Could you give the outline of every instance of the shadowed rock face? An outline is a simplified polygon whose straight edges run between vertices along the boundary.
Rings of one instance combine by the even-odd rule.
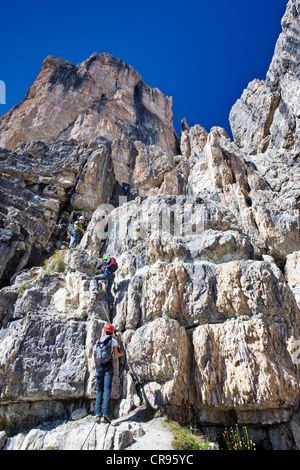
[[[109,202],[111,197],[114,183],[114,176],[110,152],[107,147],[100,144],[79,144],[73,140],[69,140],[46,144],[42,142],[23,143],[14,151],[0,149],[0,171],[1,175],[0,196],[1,258],[0,279],[0,285],[7,285],[12,275],[29,265],[39,264],[46,255],[44,251],[48,245],[50,250],[56,239],[64,240],[66,236],[66,231],[72,212],[83,212],[87,215],[92,214],[99,204]]]
[[[233,108],[230,117],[235,141],[231,142],[223,128],[215,127],[208,132],[199,125],[190,128],[184,119],[178,148],[172,122],[171,100],[143,83],[139,74],[128,65],[105,54],[93,54],[90,59],[76,66],[55,57],[47,57],[40,74],[22,103],[3,116],[0,122],[0,236],[2,289],[0,295],[0,427],[11,433],[52,416],[67,418],[78,402],[92,412],[96,392],[94,344],[108,318],[114,323],[118,340],[127,353],[128,366],[118,380],[119,364],[115,364],[112,416],[125,416],[142,403],[176,418],[191,420],[191,413],[203,430],[218,434],[224,426],[246,425],[256,443],[263,448],[284,449],[300,448],[299,400],[300,284],[299,163],[298,107],[299,79],[297,60],[298,2],[290,0],[282,24],[283,28],[265,81],[253,80]],[[47,245],[61,240],[73,215],[80,212],[88,216],[89,229],[76,250],[60,250],[43,266],[37,266],[36,260]],[[119,264],[113,288],[114,308],[109,313],[104,283],[97,295],[92,291],[96,257],[114,254]],[[31,446],[29,439],[17,438],[15,446]],[[110,436],[109,431],[98,446],[105,449]],[[44,432],[38,435],[41,443],[47,440]],[[136,393],[135,384],[139,384],[142,397]]]

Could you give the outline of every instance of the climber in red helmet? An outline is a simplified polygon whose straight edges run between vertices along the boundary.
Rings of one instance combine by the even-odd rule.
[[[118,343],[112,336],[114,332],[114,326],[111,324],[107,324],[105,328],[103,328],[101,337],[96,344],[96,372],[97,392],[95,408],[96,422],[105,422],[110,423],[109,412],[111,393],[113,374],[113,357],[121,357],[125,353],[120,353],[118,350]],[[102,396],[103,398],[103,412],[101,418],[101,412]]]

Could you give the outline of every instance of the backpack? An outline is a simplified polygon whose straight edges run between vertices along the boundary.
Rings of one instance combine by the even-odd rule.
[[[99,369],[99,367],[104,365],[113,359],[112,358],[113,354],[112,339],[111,335],[106,335],[102,337],[98,341],[96,345],[96,368]]]
[[[76,222],[78,222],[80,221],[76,221],[73,223],[72,223],[68,229],[69,233],[73,236],[80,234],[82,233],[78,230],[77,230],[75,226]]]
[[[110,257],[110,262],[106,266],[110,271],[114,272],[118,269],[118,265],[115,258],[114,257]]]
[[[74,224],[70,224],[72,225],[68,228],[69,233],[73,236],[76,234],[76,230],[75,229]]]

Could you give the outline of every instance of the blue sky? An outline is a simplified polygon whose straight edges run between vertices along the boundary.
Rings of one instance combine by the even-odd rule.
[[[51,54],[77,64],[85,60],[94,52],[107,52],[133,66],[141,75],[146,84],[160,89],[165,95],[173,97],[174,127],[179,135],[181,128],[181,119],[185,116],[190,126],[200,124],[208,130],[215,125],[224,127],[230,134],[229,117],[230,109],[253,78],[264,79],[272,58],[276,41],[281,31],[281,20],[286,8],[287,0],[216,0],[212,1],[194,0],[153,1],[149,2],[127,0],[101,1],[88,0],[79,2],[67,0],[37,1],[17,1],[3,3],[0,7],[0,79],[6,83],[6,104],[0,104],[0,115],[22,100],[40,71],[44,59]]]

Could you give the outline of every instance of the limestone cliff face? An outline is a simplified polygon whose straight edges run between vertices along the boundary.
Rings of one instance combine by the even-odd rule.
[[[244,92],[241,98],[233,107],[230,114],[230,122],[235,141],[248,154],[254,155],[263,153],[273,148],[278,154],[279,149],[288,150],[291,157],[299,157],[299,22],[299,2],[294,0],[288,2],[287,9],[282,21],[282,32],[277,42],[273,59],[267,74],[265,81],[256,80],[252,81]]]
[[[143,82],[140,75],[130,66],[108,54],[100,54],[94,53],[89,59],[76,66],[63,60],[50,56],[44,61],[41,72],[29,90],[23,102],[4,115],[0,121],[0,145],[12,150],[21,143],[39,140],[47,143],[59,140],[72,139],[88,142],[100,136],[112,144],[112,158],[114,162],[115,172],[118,181],[127,183],[134,165],[134,141],[140,141],[148,145],[157,145],[171,156],[177,153],[177,139],[173,126],[172,99],[166,97],[157,89],[152,89]]]
[[[23,101],[0,119],[0,161],[2,182],[0,206],[1,242],[2,265],[0,271],[0,285],[7,283],[12,275],[26,266],[38,262],[39,253],[50,243],[56,225],[61,237],[68,222],[65,212],[83,211],[88,219],[99,204],[110,202],[112,196],[124,195],[131,198],[139,194],[157,193],[170,190],[177,191],[182,179],[181,172],[175,168],[174,156],[177,152],[178,140],[172,121],[172,99],[166,97],[158,90],[145,85],[140,76],[133,68],[108,54],[95,54],[78,66],[51,56],[44,61],[42,70]],[[44,212],[43,216],[37,212]]]
[[[128,365],[124,372],[117,362],[113,390],[112,416],[125,416],[144,402],[153,409],[185,421],[192,413],[204,432],[219,438],[224,427],[238,423],[247,427],[259,447],[271,449],[300,449],[299,391],[300,291],[299,155],[298,112],[299,75],[296,43],[300,15],[298,2],[290,0],[282,23],[283,29],[265,82],[253,81],[234,106],[230,116],[234,139],[232,143],[223,128],[215,127],[208,132],[199,125],[190,128],[184,119],[179,145],[173,127],[170,99],[144,85],[139,75],[130,67],[106,54],[93,54],[89,60],[75,67],[61,59],[48,58],[25,100],[0,120],[1,233],[0,350],[0,426],[9,435],[52,418],[67,419],[77,405],[93,412],[95,394],[95,369],[94,344],[108,318],[115,324],[118,339],[126,353]],[[65,226],[77,212],[84,212],[89,220],[88,232],[75,250],[60,249],[43,267],[35,263],[45,248],[51,250],[65,235]],[[92,280],[97,257],[114,254],[119,264],[113,289],[114,309],[109,313],[104,285],[100,284],[100,294],[94,294]],[[25,440],[23,435],[5,444],[10,448],[41,448],[52,439],[43,431],[32,430]],[[108,433],[99,448],[116,445],[116,439]],[[78,442],[78,434],[74,427],[74,442]],[[68,441],[64,448],[77,447]]]

